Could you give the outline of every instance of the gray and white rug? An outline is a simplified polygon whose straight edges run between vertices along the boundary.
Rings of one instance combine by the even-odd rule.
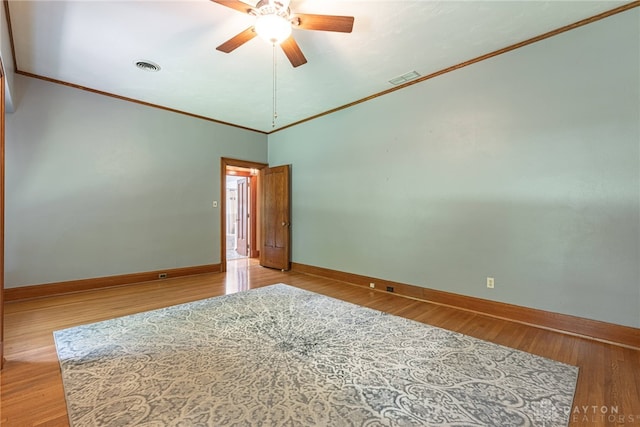
[[[277,283],[267,287],[123,317],[54,332],[72,426],[388,426],[567,426],[579,369],[552,360]]]

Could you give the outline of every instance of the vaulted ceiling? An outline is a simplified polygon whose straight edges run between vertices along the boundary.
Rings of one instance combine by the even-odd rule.
[[[274,130],[381,93],[395,87],[388,81],[412,71],[425,76],[597,15],[629,3],[624,1],[403,1],[382,1],[292,0],[291,12],[354,16],[355,22],[351,33],[293,30],[293,34],[309,63],[293,68],[279,47],[275,51],[277,118],[273,127],[274,97],[274,49],[257,37],[228,54],[214,48],[253,24],[253,17],[208,0],[165,0],[75,1],[9,0],[9,12],[17,71],[268,133]],[[141,60],[151,61],[162,68],[157,72],[144,71],[134,65]]]

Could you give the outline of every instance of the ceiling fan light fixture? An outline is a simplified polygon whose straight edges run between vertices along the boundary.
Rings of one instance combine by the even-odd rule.
[[[286,18],[277,14],[265,14],[257,17],[254,27],[257,34],[263,39],[272,44],[280,44],[290,36],[292,31],[291,24]]]

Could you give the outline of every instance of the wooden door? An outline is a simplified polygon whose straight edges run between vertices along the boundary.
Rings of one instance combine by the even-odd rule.
[[[260,172],[262,211],[260,265],[289,271],[290,264],[290,165],[283,166],[264,168]]]
[[[238,215],[236,233],[236,250],[240,255],[247,256],[248,254],[248,246],[249,242],[248,233],[248,182],[247,178],[239,178],[237,182],[237,211]]]

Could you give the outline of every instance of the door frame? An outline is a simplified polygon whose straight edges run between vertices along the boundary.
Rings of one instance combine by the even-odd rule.
[[[226,184],[227,168],[228,166],[259,170],[268,166],[268,164],[258,162],[222,157],[220,159],[220,202],[219,206],[220,212],[220,272],[227,272],[226,245]]]
[[[4,67],[0,59],[0,151],[0,371],[4,366],[4,295],[4,236],[4,223],[5,217],[4,213],[5,207],[5,78]]]

